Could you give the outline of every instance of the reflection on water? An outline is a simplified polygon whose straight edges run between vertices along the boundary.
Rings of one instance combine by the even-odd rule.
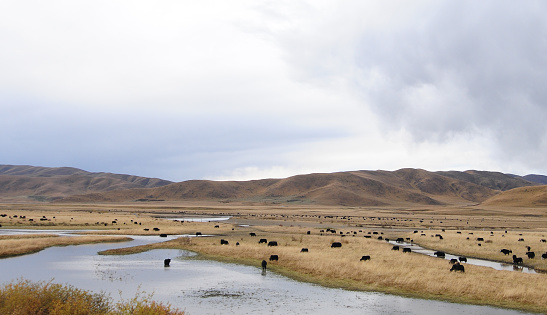
[[[476,306],[407,298],[377,293],[350,291],[326,288],[315,285],[290,280],[269,271],[263,273],[260,266],[253,267],[192,259],[193,253],[181,250],[155,250],[139,254],[119,256],[100,256],[96,254],[99,250],[158,242],[159,236],[135,236],[135,240],[128,243],[82,245],[50,248],[38,253],[0,260],[0,269],[6,271],[0,274],[0,282],[4,283],[22,277],[33,280],[50,280],[54,278],[55,283],[68,283],[83,289],[109,292],[114,299],[119,298],[122,291],[122,298],[132,298],[139,289],[148,293],[154,293],[154,299],[170,303],[174,306],[184,309],[190,314],[260,314],[269,313],[292,314],[414,314],[519,314],[519,312],[482,306]],[[164,258],[172,258],[171,267],[163,267]]]

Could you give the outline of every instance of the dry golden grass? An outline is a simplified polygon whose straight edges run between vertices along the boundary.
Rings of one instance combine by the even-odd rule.
[[[55,237],[59,237],[59,235],[51,234],[16,234],[14,235],[0,235],[0,240],[4,240],[23,239],[31,239],[42,238]]]
[[[0,240],[0,258],[3,258],[21,255],[37,252],[48,247],[57,246],[62,246],[86,244],[105,242],[121,242],[130,240],[130,238],[117,236],[89,236],[67,237],[58,237],[48,236],[43,238],[11,239],[4,239]]]
[[[511,231],[492,231],[460,230],[461,234],[454,230],[443,232],[439,230],[432,230],[428,231],[423,231],[426,236],[420,236],[422,232],[416,234],[412,233],[406,234],[405,237],[410,237],[418,244],[424,247],[444,251],[449,253],[471,257],[503,262],[511,264],[513,262],[512,258],[512,254],[522,257],[525,265],[540,270],[547,271],[547,260],[541,258],[541,254],[547,253],[547,244],[540,241],[542,239],[547,239],[547,232]],[[531,246],[531,251],[535,251],[535,259],[529,259],[526,255],[527,250],[526,246]],[[502,249],[508,249],[514,252],[510,255],[505,255],[499,251]],[[433,236],[437,234],[443,235],[443,239]],[[485,241],[477,241],[478,238],[483,238]],[[517,241],[520,239],[524,239],[524,241]]]

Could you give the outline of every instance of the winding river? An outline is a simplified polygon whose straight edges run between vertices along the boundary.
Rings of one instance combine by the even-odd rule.
[[[372,292],[359,292],[328,288],[292,280],[268,271],[264,273],[257,267],[193,259],[194,253],[182,250],[154,250],[138,254],[118,256],[97,256],[98,251],[114,248],[140,245],[160,241],[158,236],[131,236],[135,240],[125,243],[96,244],[49,248],[37,253],[0,260],[0,283],[6,283],[22,277],[35,281],[44,280],[70,284],[76,287],[97,292],[103,291],[108,293],[115,299],[130,299],[138,292],[154,293],[153,298],[185,310],[190,314],[262,314],[269,313],[292,314],[436,314],[525,314],[516,311],[484,306],[478,306],[409,298]],[[165,268],[162,261],[166,258],[172,258],[171,267]],[[15,233],[19,231],[2,230],[3,233]],[[168,239],[179,237],[171,235]]]

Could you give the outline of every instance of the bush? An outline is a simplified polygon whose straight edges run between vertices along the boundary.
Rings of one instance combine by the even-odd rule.
[[[138,292],[136,296],[128,301],[123,301],[113,304],[111,298],[104,293],[91,293],[87,291],[78,289],[70,285],[55,284],[50,282],[34,282],[22,279],[17,282],[8,284],[0,288],[0,314],[27,315],[123,315],[146,315],[151,314],[174,315],[180,315],[185,313],[177,310],[172,310],[170,305],[166,305],[151,301],[151,295],[142,297]]]

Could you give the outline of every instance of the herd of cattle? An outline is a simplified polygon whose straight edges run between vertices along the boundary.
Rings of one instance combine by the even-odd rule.
[[[465,268],[461,263],[467,262],[467,258],[462,256],[458,257],[458,259],[450,259],[449,263],[452,265],[450,271],[456,271],[465,272]],[[262,238],[257,242],[260,244],[267,244],[268,247],[278,246],[278,241],[269,241],[266,239]],[[411,248],[397,245],[393,245],[392,250],[399,251],[401,247],[403,253],[411,253]],[[526,246],[527,250],[526,254],[529,259],[535,259],[535,252],[531,251],[531,246]],[[513,264],[518,265],[523,265],[523,258],[513,255]],[[434,256],[445,259],[446,255],[443,251],[435,251]],[[342,248],[342,243],[340,242],[331,242],[331,248]],[[271,254],[268,261],[279,261],[279,255],[275,255]],[[371,255],[363,255],[360,259],[360,261],[366,261],[371,260]],[[512,251],[504,248],[499,251],[505,255],[512,254]],[[220,239],[220,245],[229,245],[228,240]],[[398,238],[394,241],[398,243],[405,243],[405,238]],[[266,270],[267,265],[267,261],[263,259],[262,264],[263,270]],[[165,267],[169,267],[170,259],[165,259],[164,263]],[[378,235],[377,239],[382,240],[389,241],[389,239]],[[300,252],[305,253],[309,252],[309,248],[302,248]],[[334,234],[338,233],[333,229],[327,229],[326,231]],[[542,259],[547,259],[547,252],[541,255]],[[252,237],[257,237],[256,233],[252,232],[248,234]],[[434,235],[442,240],[443,236],[439,234]],[[484,238],[479,237],[477,241],[484,242]],[[197,231],[196,236],[200,236],[203,234]],[[413,242],[411,238],[406,238],[406,241]],[[364,238],[371,238],[371,235],[365,235]],[[369,234],[378,234],[378,232],[369,232]],[[546,239],[542,239],[539,241],[545,243]],[[321,234],[325,232],[324,230],[320,230]],[[237,242],[235,246],[239,246],[239,242]],[[309,230],[306,234],[310,234]],[[343,232],[339,233],[343,236]],[[461,234],[461,231],[456,233]],[[358,233],[354,232],[352,233],[356,234]],[[426,234],[422,234],[423,237]],[[519,239],[520,241],[524,239]]]

